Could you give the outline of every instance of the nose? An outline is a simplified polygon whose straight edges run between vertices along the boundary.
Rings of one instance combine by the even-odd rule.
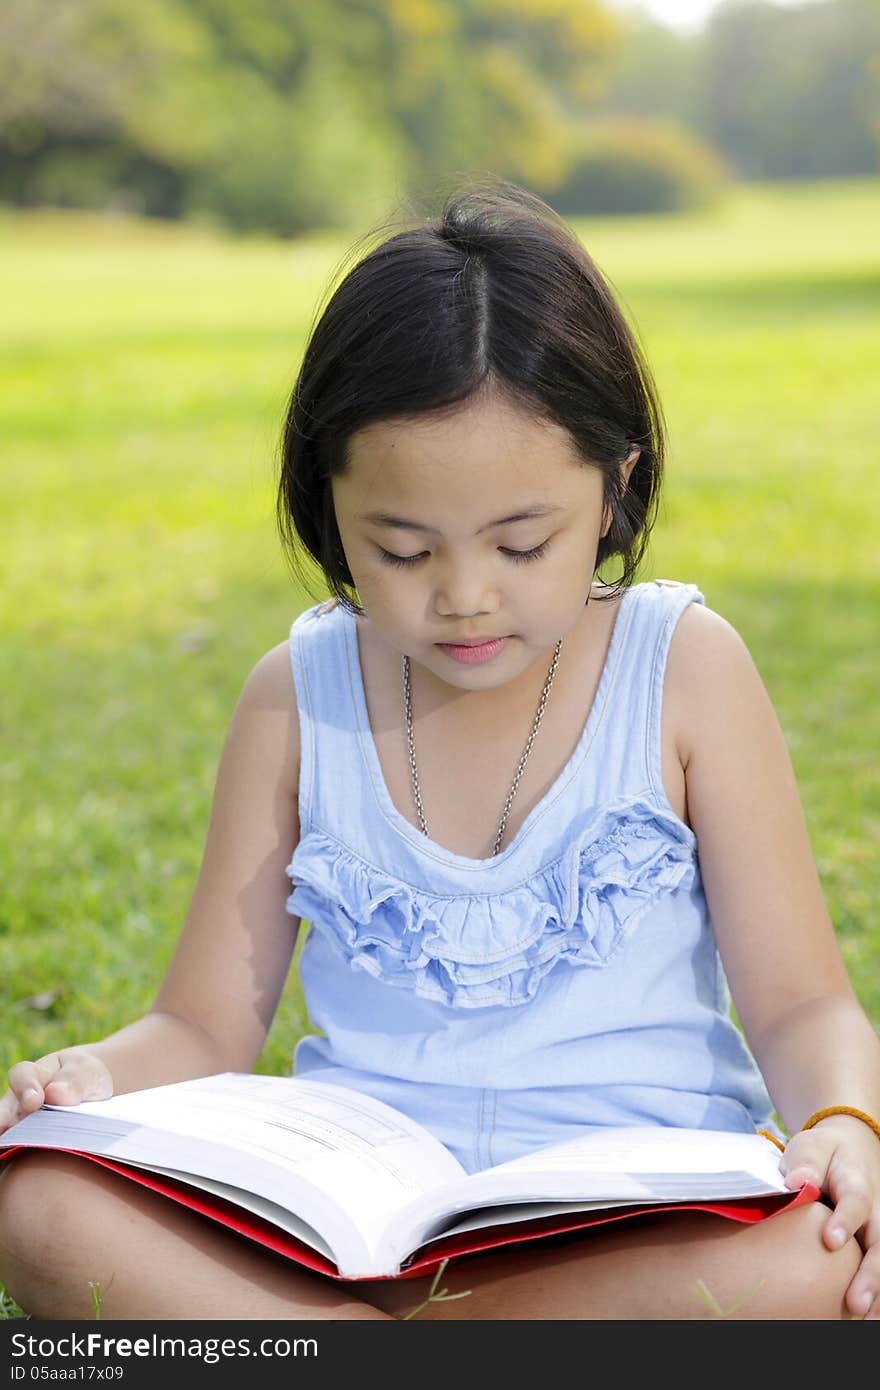
[[[498,609],[498,591],[480,572],[479,567],[465,561],[454,567],[449,567],[438,581],[434,595],[434,607],[437,614],[444,617],[466,618],[493,613]]]

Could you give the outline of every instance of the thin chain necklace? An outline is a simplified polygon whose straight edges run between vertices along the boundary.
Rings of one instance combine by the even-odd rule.
[[[541,721],[551,686],[556,672],[563,643],[561,638],[556,645],[548,674],[539,702],[533,726],[523,752],[511,787],[505,802],[492,855],[497,855],[504,832],[511,804]],[[419,819],[420,830],[427,836],[429,832],[426,824],[420,790],[416,763],[413,730],[410,669],[408,656],[404,654],[402,659],[404,700],[406,727],[413,792]]]

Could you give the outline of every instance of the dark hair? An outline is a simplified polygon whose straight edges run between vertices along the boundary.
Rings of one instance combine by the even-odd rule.
[[[581,457],[604,473],[604,499],[613,513],[608,533],[599,543],[595,571],[612,556],[622,556],[623,573],[605,595],[610,598],[632,584],[656,516],[665,447],[662,411],[646,360],[604,277],[563,219],[539,197],[503,180],[469,180],[446,197],[440,214],[394,232],[362,255],[376,228],[354,244],[342,264],[361,256],[332,293],[312,328],[290,400],[282,436],[276,519],[289,564],[309,592],[308,579],[296,565],[299,542],[317,563],[338,601],[361,615],[337,526],[330,479],[346,473],[348,438],[371,422],[441,410],[493,387],[514,403],[567,429]],[[636,443],[642,449],[622,494],[618,467]]]

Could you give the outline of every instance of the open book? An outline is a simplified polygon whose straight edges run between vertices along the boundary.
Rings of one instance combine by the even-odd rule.
[[[65,1107],[45,1106],[0,1136],[0,1160],[25,1147],[62,1150],[90,1158],[320,1272],[348,1280],[422,1273],[450,1256],[670,1207],[706,1208],[743,1221],[755,1221],[819,1195],[816,1188],[788,1191],[778,1170],[779,1150],[761,1135],[654,1127],[592,1130],[471,1175],[433,1135],[398,1110],[354,1090],[309,1079],[226,1073]]]

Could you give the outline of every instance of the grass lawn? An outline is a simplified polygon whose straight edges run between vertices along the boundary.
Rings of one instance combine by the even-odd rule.
[[[219,750],[241,684],[260,654],[285,637],[293,617],[313,599],[292,587],[273,528],[275,452],[281,416],[314,312],[346,240],[234,240],[199,229],[66,213],[19,214],[0,211],[0,279],[5,329],[0,350],[0,594],[2,717],[0,724],[0,975],[5,1037],[0,1065],[105,1034],[146,1010],[169,958],[197,875]],[[830,911],[858,996],[880,1026],[880,785],[877,774],[876,713],[880,575],[876,384],[880,370],[880,182],[741,187],[716,212],[680,217],[596,218],[576,226],[637,325],[660,388],[671,435],[666,494],[644,577],[694,580],[748,642],[785,730]],[[292,1047],[309,1026],[294,970],[257,1069],[289,1071]]]

